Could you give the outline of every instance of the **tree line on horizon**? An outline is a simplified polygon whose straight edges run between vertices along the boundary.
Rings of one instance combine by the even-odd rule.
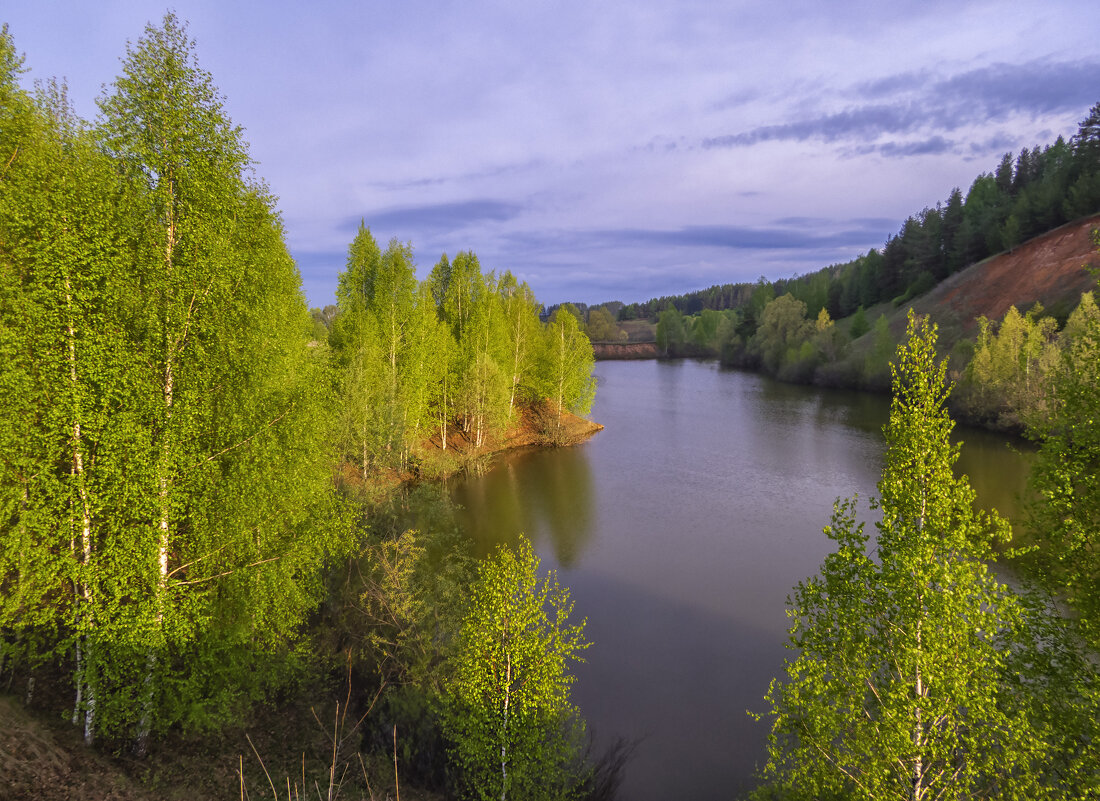
[[[724,284],[673,296],[664,296],[639,303],[612,303],[619,320],[646,319],[656,323],[661,312],[673,307],[684,317],[709,310],[743,309],[739,332],[746,338],[754,331],[763,306],[758,297],[769,290],[774,298],[788,293],[805,304],[811,320],[824,308],[835,321],[885,301],[900,304],[923,293],[957,271],[1068,222],[1100,212],[1100,103],[1093,106],[1068,143],[1062,135],[1045,147],[1024,148],[1016,155],[1005,153],[994,171],[980,173],[965,194],[955,186],[945,201],[907,218],[896,235],[889,238],[882,249],[874,248],[855,259],[791,278]]]

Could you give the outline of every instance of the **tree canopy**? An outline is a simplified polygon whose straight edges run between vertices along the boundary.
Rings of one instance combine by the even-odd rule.
[[[1038,784],[1035,768],[1042,760],[1042,740],[1033,736],[1023,709],[1005,702],[1004,664],[1022,626],[1022,604],[988,570],[993,544],[1008,539],[1007,525],[999,518],[974,511],[974,494],[967,481],[952,472],[959,450],[948,438],[953,425],[946,411],[945,363],[935,361],[935,326],[910,314],[906,341],[897,350],[885,465],[872,508],[881,514],[873,543],[857,520],[855,500],[838,501],[827,533],[838,549],[827,557],[819,574],[798,586],[791,604],[791,645],[798,653],[787,665],[788,681],[774,682],[769,693],[773,723],[766,778],[788,798],[934,799],[1031,798]]]

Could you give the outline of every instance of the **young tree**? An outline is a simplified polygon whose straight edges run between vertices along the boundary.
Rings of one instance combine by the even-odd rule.
[[[814,324],[814,331],[813,340],[819,358],[827,362],[835,361],[842,347],[841,336],[837,330],[835,323],[831,318],[827,309],[822,308]]]
[[[592,376],[594,358],[591,344],[581,329],[574,314],[560,313],[544,330],[543,357],[541,363],[540,396],[548,400],[556,413],[557,425],[560,430],[563,411],[585,414],[590,410],[595,391],[595,382]]]
[[[792,798],[928,799],[1027,798],[1036,785],[1032,770],[1043,742],[1029,731],[1026,714],[1004,706],[1003,667],[1021,621],[1020,604],[990,573],[985,564],[993,558],[992,543],[1008,538],[1005,522],[974,510],[974,491],[952,472],[959,450],[949,442],[952,423],[946,411],[945,362],[935,363],[935,326],[910,312],[907,341],[899,347],[892,371],[894,393],[886,433],[888,449],[877,501],[871,506],[882,513],[873,550],[856,515],[855,500],[838,501],[827,535],[838,544],[818,575],[797,586],[791,610],[791,644],[799,653],[787,666],[788,682],[773,682],[768,696],[774,721],[765,776]]]
[[[989,414],[1005,426],[1019,425],[1020,421],[1047,415],[1047,374],[1058,357],[1058,349],[1055,343],[1056,323],[1052,317],[1042,317],[1042,306],[1037,305],[1025,315],[1020,315],[1015,306],[1010,307],[996,331],[988,320],[979,317],[979,331],[974,355],[967,369],[967,381],[973,385],[974,395],[985,408],[980,410]]]
[[[525,537],[514,553],[503,546],[481,565],[462,626],[452,678],[446,692],[444,722],[465,797],[480,799],[566,799],[574,797],[584,777],[574,773],[583,727],[569,698],[573,679],[568,667],[589,644],[583,636],[585,622],[571,623],[572,605],[568,591],[559,585],[553,573],[539,577],[539,561]]]
[[[506,271],[498,284],[497,289],[501,296],[507,339],[509,347],[504,359],[510,377],[509,418],[513,413],[518,395],[523,391],[530,395],[530,375],[534,367],[533,358],[538,340],[540,307],[527,283],[518,283],[511,272]]]
[[[123,193],[116,170],[69,107],[64,86],[49,82],[33,100],[14,85],[14,46],[5,28],[0,37],[0,63],[10,71],[0,79],[0,151],[9,153],[0,183],[0,404],[0,560],[0,630],[21,632],[52,631],[53,636],[26,638],[40,644],[25,655],[35,660],[73,654],[75,695],[73,724],[83,721],[85,740],[90,743],[95,733],[94,561],[98,555],[97,540],[107,528],[122,534],[124,523],[108,511],[110,488],[125,474],[116,457],[120,400],[129,394],[127,375],[135,366],[119,300],[130,292],[123,239],[124,223],[116,198]]]
[[[863,379],[865,384],[872,386],[885,386],[890,377],[890,358],[895,346],[895,341],[886,318],[885,314],[880,314],[872,328],[872,344],[864,359],[863,370]]]
[[[358,462],[364,480],[383,448],[383,426],[380,420],[383,388],[378,368],[384,359],[369,310],[369,300],[373,295],[375,279],[380,269],[381,252],[368,227],[362,221],[355,237],[349,245],[345,270],[339,275],[336,293],[339,312],[334,320],[330,343],[335,353],[340,410],[339,441],[343,455]]]
[[[760,357],[766,370],[771,373],[777,373],[785,362],[794,360],[801,345],[812,337],[814,330],[814,323],[806,319],[806,303],[796,299],[789,292],[767,304],[760,315],[758,328],[751,347]]]
[[[601,306],[590,310],[588,322],[586,328],[586,333],[591,341],[620,341],[620,330],[617,325],[614,317],[605,307]]]
[[[1076,621],[1085,639],[1095,647],[1100,641],[1100,560],[1096,552],[1096,541],[1100,528],[1100,490],[1097,483],[1100,468],[1100,317],[1089,293],[1067,323],[1061,359],[1051,377],[1053,404],[1049,416],[1036,419],[1032,434],[1043,441],[1029,481],[1038,499],[1030,508],[1031,527],[1042,544],[1037,554],[1041,577],[1050,588],[1064,596],[1076,612]]]
[[[657,322],[655,335],[658,349],[663,356],[674,356],[685,339],[685,333],[683,319],[680,313],[673,305],[661,312]]]

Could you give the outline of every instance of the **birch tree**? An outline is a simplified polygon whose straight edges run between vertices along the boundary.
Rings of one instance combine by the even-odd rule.
[[[1008,538],[1005,522],[974,510],[974,493],[966,479],[952,473],[959,449],[948,438],[953,425],[946,411],[945,362],[935,362],[935,326],[910,314],[907,341],[900,346],[892,369],[893,396],[886,434],[888,449],[875,508],[881,515],[873,548],[856,517],[856,501],[838,501],[826,533],[838,549],[827,557],[819,575],[798,585],[791,606],[791,646],[798,653],[787,665],[788,681],[773,683],[768,695],[773,721],[767,769],[768,788],[792,798],[929,799],[1021,798],[1041,797],[1033,768],[1043,760],[1044,739],[1029,728],[1025,706],[1004,703],[1010,692],[1005,666],[1012,642],[1018,642],[1022,614],[1020,602],[992,576],[985,564],[993,558],[992,543]]]
[[[72,723],[82,723],[87,743],[95,734],[95,564],[98,539],[117,522],[106,512],[110,484],[118,482],[122,468],[112,459],[111,433],[118,430],[119,398],[124,398],[130,348],[120,327],[118,297],[126,292],[116,172],[69,106],[64,86],[55,82],[41,84],[34,100],[14,86],[14,46],[5,29],[0,38],[0,62],[8,65],[9,75],[0,77],[0,151],[7,153],[0,181],[0,408],[5,409],[0,429],[0,531],[0,628],[21,633],[39,631],[30,659],[72,658],[75,699]]]
[[[1074,626],[1094,648],[1100,641],[1100,562],[1095,549],[1100,528],[1100,489],[1096,483],[1100,470],[1100,316],[1091,293],[1087,293],[1068,321],[1062,339],[1062,350],[1050,377],[1052,401],[1049,415],[1037,419],[1031,433],[1042,443],[1028,483],[1038,499],[1029,507],[1030,525],[1041,545],[1035,557],[1040,568],[1039,573],[1047,587],[1063,596],[1075,610]]]
[[[368,227],[362,222],[354,239],[349,245],[346,267],[339,277],[336,293],[338,310],[330,341],[336,356],[339,373],[337,380],[341,411],[341,442],[344,456],[354,459],[358,463],[363,479],[367,478],[376,458],[383,451],[381,412],[381,382],[377,366],[382,363],[381,344],[375,335],[367,299],[373,295],[375,279],[380,268],[381,252]]]
[[[508,410],[509,418],[513,414],[518,396],[531,394],[531,375],[534,365],[533,357],[537,350],[539,327],[538,313],[540,307],[528,285],[517,281],[511,272],[505,272],[497,286],[502,301],[508,349],[504,359],[509,377],[510,388]]]
[[[495,274],[474,276],[479,286],[473,300],[471,312],[460,345],[465,352],[463,382],[466,413],[471,422],[475,446],[480,447],[505,429],[510,419],[510,377],[502,366],[508,362],[510,351],[502,298],[497,290]]]
[[[425,432],[431,377],[429,355],[438,325],[431,297],[421,295],[417,284],[411,245],[392,240],[384,252],[380,252],[368,228],[362,223],[349,249],[347,269],[340,276],[337,294],[340,308],[332,340],[343,368],[343,397],[346,437],[355,447],[365,478],[371,463],[404,469],[411,449]]]
[[[539,386],[539,394],[547,400],[556,416],[556,423],[559,430],[562,424],[562,414],[566,411],[582,414],[589,412],[595,392],[595,382],[592,376],[594,358],[591,345],[573,314],[560,312],[544,330]]]
[[[170,13],[159,27],[147,26],[144,37],[128,48],[121,75],[100,102],[102,147],[116,161],[134,199],[129,212],[135,218],[129,328],[142,366],[134,371],[128,458],[133,460],[120,517],[128,521],[127,535],[112,545],[109,574],[116,582],[101,593],[112,644],[113,718],[118,726],[132,723],[132,709],[140,709],[135,750],[144,753],[151,733],[177,722],[200,724],[238,711],[211,687],[231,687],[228,697],[247,700],[267,674],[261,652],[283,646],[317,596],[316,573],[340,530],[318,528],[327,479],[321,367],[308,348],[309,316],[270,193],[250,178],[250,162],[240,130],[229,120],[209,74],[198,67],[186,28]]]
[[[445,702],[444,727],[449,737],[464,797],[480,799],[567,799],[576,796],[582,778],[574,773],[582,731],[569,697],[573,678],[568,668],[588,645],[583,636],[584,622],[571,623],[572,605],[568,591],[559,585],[553,573],[540,577],[539,562],[528,540],[522,539],[517,553],[502,547],[480,566],[464,619]]]

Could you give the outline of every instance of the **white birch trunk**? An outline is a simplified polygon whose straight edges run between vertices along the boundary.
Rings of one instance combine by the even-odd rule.
[[[157,584],[155,590],[155,632],[163,632],[168,580],[168,561],[171,517],[170,498],[171,427],[174,401],[174,357],[179,343],[172,341],[170,333],[170,299],[166,296],[164,316],[164,343],[163,402],[164,414],[158,482]],[[146,756],[152,723],[154,691],[154,675],[157,663],[157,645],[150,648],[147,659],[142,716],[135,743],[135,753],[140,757]],[[167,237],[165,247],[165,282],[169,282],[173,273],[174,251],[176,240],[176,223],[174,215],[174,191],[171,186],[171,176],[168,177]]]
[[[511,684],[511,664],[510,651],[506,650],[506,677],[503,711],[504,721],[500,753],[502,777],[502,786],[501,801],[506,801],[507,783],[507,743],[509,708]]]
[[[91,559],[91,532],[90,505],[85,480],[81,421],[82,415],[79,400],[74,400],[74,413],[72,441],[72,474],[76,482],[80,501],[81,530],[80,539],[81,549],[79,558],[82,566],[87,567]],[[86,664],[88,656],[85,635],[81,633],[77,638],[75,654],[76,663],[75,678],[75,700],[72,721],[73,725],[78,724],[82,707],[84,711],[84,739],[86,745],[91,745],[94,738],[95,695],[93,685],[86,680]],[[79,397],[77,391],[78,374],[76,362],[75,327],[73,319],[71,282],[67,276],[65,282],[65,297],[68,314],[67,327],[68,351],[70,379],[75,399]],[[77,621],[85,618],[91,599],[87,580],[81,580],[74,588],[77,604]],[[88,696],[85,701],[85,688]]]

